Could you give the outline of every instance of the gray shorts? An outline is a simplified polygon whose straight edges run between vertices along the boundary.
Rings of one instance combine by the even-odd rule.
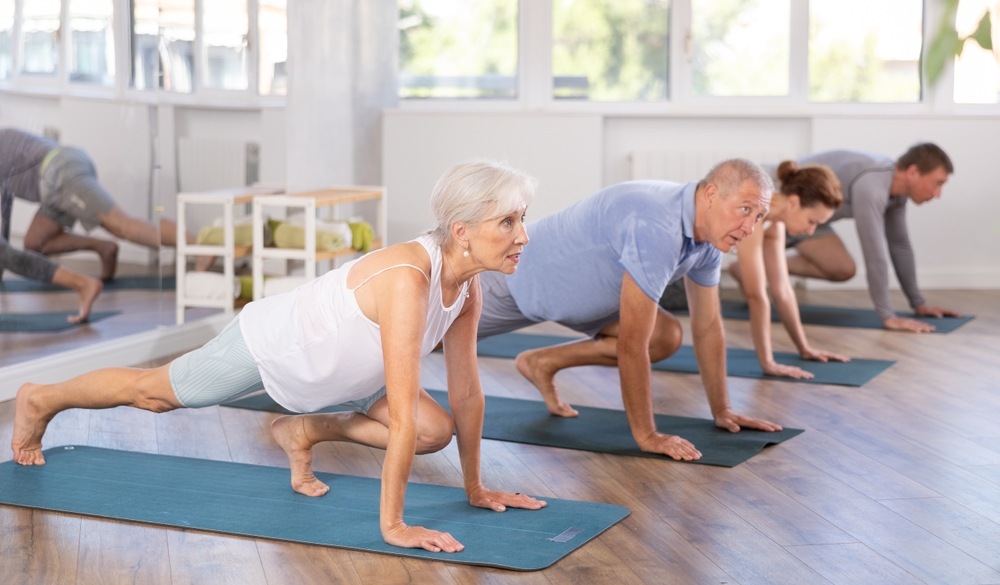
[[[57,152],[48,162],[40,178],[40,193],[41,205],[39,213],[68,229],[72,228],[78,219],[88,232],[101,224],[100,216],[106,214],[117,205],[103,187],[98,183],[96,170],[89,156],[82,150],[71,147],[60,147]]]
[[[500,272],[488,271],[479,274],[483,297],[483,306],[477,335],[479,339],[513,331],[538,322],[526,317],[517,306],[508,289],[504,275]],[[606,325],[621,320],[617,311],[612,314],[593,321],[579,323],[564,321],[557,322],[575,331],[594,338]]]
[[[172,362],[169,369],[171,385],[179,402],[187,408],[201,408],[229,402],[265,388],[257,367],[243,337],[237,317],[227,325],[219,335],[200,348],[184,355]],[[378,399],[385,395],[385,386],[368,397],[341,404],[351,410],[365,415]]]
[[[812,235],[805,235],[795,236],[787,235],[785,245],[786,249],[792,248],[805,241],[835,234],[835,230],[828,224],[820,224]]]

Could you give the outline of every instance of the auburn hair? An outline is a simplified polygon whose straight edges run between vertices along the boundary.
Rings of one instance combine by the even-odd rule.
[[[820,205],[835,210],[839,208],[843,201],[840,182],[830,168],[822,165],[808,165],[800,168],[796,162],[791,160],[785,160],[778,166],[777,175],[780,185],[780,192],[786,195],[795,195],[799,197],[802,207],[808,208]]]

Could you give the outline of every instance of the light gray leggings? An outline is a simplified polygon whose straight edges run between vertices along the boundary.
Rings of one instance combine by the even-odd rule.
[[[9,270],[23,277],[48,283],[52,281],[58,265],[46,257],[33,251],[19,250],[10,245],[6,238],[0,237],[0,276],[3,270]]]

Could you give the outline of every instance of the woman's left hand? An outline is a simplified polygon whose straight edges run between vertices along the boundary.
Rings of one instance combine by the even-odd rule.
[[[508,507],[536,510],[546,506],[547,502],[518,493],[513,494],[506,492],[491,490],[481,485],[467,491],[468,498],[471,505],[478,507],[491,509],[498,512],[503,512]]]
[[[822,350],[817,350],[809,347],[801,352],[801,357],[806,360],[825,362],[831,361],[844,362],[849,362],[851,358]]]

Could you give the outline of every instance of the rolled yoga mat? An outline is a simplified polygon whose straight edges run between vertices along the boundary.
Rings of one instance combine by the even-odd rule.
[[[161,278],[155,275],[146,276],[125,276],[117,277],[110,281],[104,283],[104,291],[127,290],[174,290],[176,286],[176,278],[172,275]],[[71,290],[54,284],[33,280],[8,278],[0,282],[0,292],[47,292],[66,291]]]
[[[799,305],[800,317],[803,324],[875,329],[884,329],[882,321],[875,310],[867,309],[813,305]],[[950,333],[975,317],[974,316],[934,318],[918,316],[913,313],[897,313],[901,317],[915,319],[935,326],[935,333]],[[749,320],[749,308],[745,302],[737,301],[722,301],[722,316],[729,319],[740,320]],[[772,308],[772,322],[781,322],[776,309]]]
[[[641,452],[633,439],[624,411],[573,405],[579,412],[579,417],[569,418],[552,416],[541,401],[486,396],[483,438],[487,439],[629,456],[668,459],[666,456]],[[772,433],[747,429],[734,433],[718,428],[712,420],[656,414],[655,419],[659,432],[677,435],[689,440],[702,454],[702,459],[688,463],[734,467],[759,453],[765,446],[780,443],[803,432],[799,429],[787,429]],[[265,394],[260,394],[225,404],[224,406],[291,414]],[[428,390],[429,395],[448,410],[447,392],[438,390]],[[318,412],[337,412],[347,410],[335,405]]]
[[[727,348],[727,375],[737,377],[758,378],[819,384],[827,384],[860,387],[893,365],[894,361],[862,359],[856,358],[847,363],[806,361],[800,358],[796,353],[774,352],[775,361],[781,364],[796,366],[814,374],[814,379],[805,380],[763,375],[755,351],[747,349]],[[523,351],[560,344],[579,339],[572,337],[507,333],[483,339],[478,344],[478,356],[513,358]],[[692,346],[682,346],[676,354],[665,360],[651,364],[654,370],[688,373],[699,373]]]
[[[510,509],[502,513],[470,506],[463,489],[409,482],[404,517],[406,523],[448,532],[466,546],[463,552],[450,554],[394,547],[384,543],[379,528],[380,480],[318,472],[314,475],[332,488],[324,497],[314,498],[295,493],[289,485],[289,469],[79,446],[46,449],[44,466],[20,466],[11,461],[0,464],[0,503],[25,507],[159,525],[444,561],[526,571],[546,568],[629,515],[627,508],[614,505],[545,498],[549,506],[537,511]]]
[[[57,332],[67,330],[101,320],[122,313],[119,309],[118,311],[93,311],[86,322],[74,324],[66,321],[67,317],[78,313],[74,312],[22,313],[0,313],[0,332]]]

